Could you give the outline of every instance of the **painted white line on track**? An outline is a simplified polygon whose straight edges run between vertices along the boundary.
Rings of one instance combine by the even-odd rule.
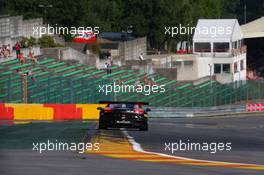
[[[131,136],[130,136],[126,130],[122,130],[123,134],[125,135],[132,146],[133,150],[139,152],[148,154],[152,154],[159,155],[159,156],[171,158],[178,159],[186,160],[191,161],[197,161],[207,163],[214,163],[234,165],[234,164],[238,165],[247,166],[264,166],[262,165],[255,164],[239,163],[226,162],[220,161],[215,161],[199,159],[187,158],[188,157],[175,156],[162,153],[153,152],[147,151],[144,150],[139,143],[135,141],[135,139]]]

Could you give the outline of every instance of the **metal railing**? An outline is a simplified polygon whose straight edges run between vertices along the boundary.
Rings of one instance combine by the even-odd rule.
[[[246,105],[229,105],[227,106],[207,107],[196,107],[192,108],[180,107],[182,108],[176,107],[150,107],[151,109],[150,113],[149,111],[149,116],[152,117],[170,118],[179,117],[179,118],[184,117],[206,116],[218,115],[233,114],[242,113],[246,112]]]

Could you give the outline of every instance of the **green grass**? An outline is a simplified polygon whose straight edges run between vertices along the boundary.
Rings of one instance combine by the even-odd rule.
[[[87,122],[76,122],[70,121],[72,122],[64,122],[42,123],[21,124],[13,125],[4,125],[0,123],[0,149],[33,149],[33,143],[42,142],[47,142],[48,140],[54,142],[64,142],[68,143],[72,142],[77,143],[82,142],[89,129],[94,124],[91,122],[87,123]]]

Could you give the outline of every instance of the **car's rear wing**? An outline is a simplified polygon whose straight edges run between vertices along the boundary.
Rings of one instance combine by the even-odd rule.
[[[149,103],[147,102],[136,102],[122,101],[99,101],[99,104],[138,104],[145,105],[149,105]]]

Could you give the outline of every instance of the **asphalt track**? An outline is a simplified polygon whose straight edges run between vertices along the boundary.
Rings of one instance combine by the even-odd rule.
[[[241,175],[264,174],[263,166],[264,164],[264,116],[257,116],[239,117],[196,118],[158,119],[151,119],[149,123],[150,127],[148,132],[144,132],[131,130],[122,131],[118,130],[112,130],[102,131],[96,130],[96,122],[85,123],[81,122],[41,123],[18,124],[14,125],[10,124],[0,124],[0,175],[11,174],[67,174],[88,174],[95,175],[106,174],[115,175],[120,174],[124,175],[141,174],[178,174],[183,175],[188,174],[203,175],[236,174]],[[96,141],[101,142],[100,152],[87,152],[83,154],[69,151],[47,151],[41,154],[32,150],[32,141],[43,141],[46,139],[56,139],[66,141],[72,141],[76,142],[86,140]],[[200,143],[205,142],[232,142],[232,151],[219,151],[214,154],[207,151],[176,151],[173,153],[165,149],[164,143],[174,143],[180,140]],[[138,153],[132,149],[131,139],[145,151],[202,160],[219,161],[224,162],[253,164],[262,165],[261,169],[229,167],[224,165],[217,166],[204,164],[201,165],[194,162],[183,163],[183,160],[170,162],[167,158],[163,159],[159,158],[155,155],[146,155],[146,153]]]

